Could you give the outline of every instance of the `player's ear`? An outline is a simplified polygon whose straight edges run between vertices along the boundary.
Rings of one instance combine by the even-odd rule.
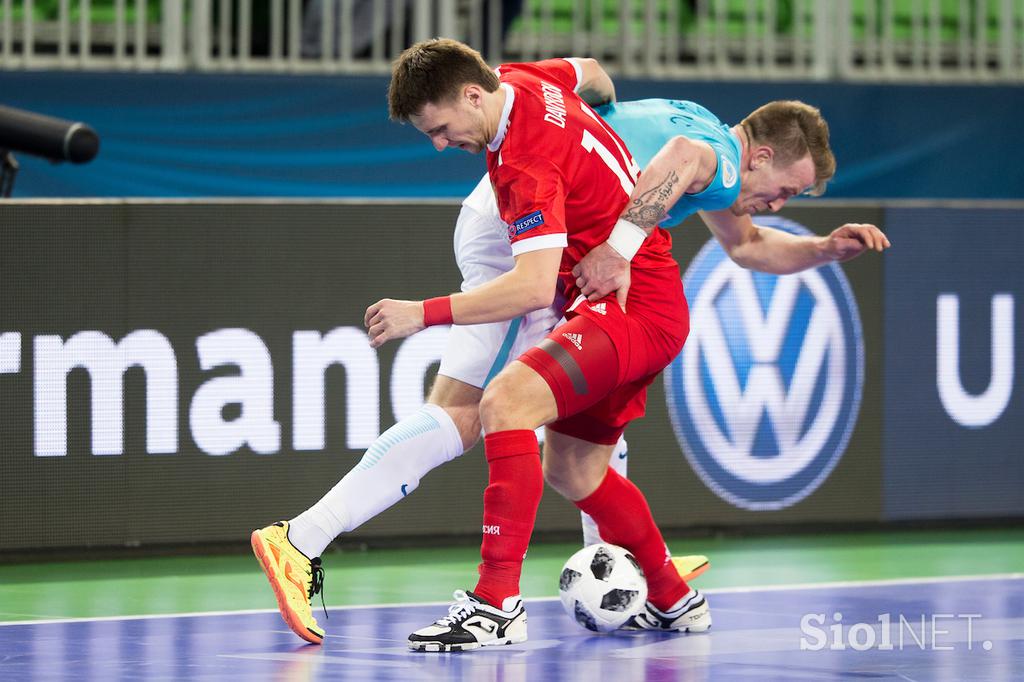
[[[750,165],[752,171],[771,164],[774,158],[774,149],[767,145],[760,145],[752,151]]]
[[[467,84],[463,90],[463,97],[470,105],[478,108],[482,105],[483,99],[483,90],[478,84]]]

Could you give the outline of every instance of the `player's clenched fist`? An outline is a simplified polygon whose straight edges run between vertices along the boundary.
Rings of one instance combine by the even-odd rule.
[[[891,245],[885,234],[875,226],[870,224],[846,224],[834,230],[828,237],[826,248],[833,260],[845,261],[855,257],[869,249],[881,252]]]
[[[407,337],[424,329],[424,307],[422,301],[410,301],[387,299],[382,299],[368,308],[364,317],[364,324],[367,328],[371,348],[377,348],[389,340]]]

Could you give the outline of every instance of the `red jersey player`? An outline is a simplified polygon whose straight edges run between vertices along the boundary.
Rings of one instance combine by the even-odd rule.
[[[366,321],[373,346],[411,334],[433,324],[472,324],[510,319],[549,304],[559,291],[567,300],[567,322],[495,377],[484,392],[480,407],[490,474],[485,494],[480,578],[472,593],[459,592],[448,616],[410,635],[410,647],[425,651],[453,651],[526,640],[526,619],[519,593],[519,577],[545,478],[595,520],[604,540],[629,548],[643,567],[649,586],[649,607],[633,621],[639,628],[704,631],[711,623],[706,601],[679,577],[641,492],[607,466],[610,450],[630,420],[643,415],[647,385],[679,353],[688,331],[688,317],[678,267],[670,255],[670,237],[659,228],[635,247],[626,313],[612,296],[590,303],[580,294],[571,270],[591,248],[608,240],[629,199],[639,172],[624,144],[576,93],[591,90],[613,97],[611,82],[593,60],[560,60],[503,66],[492,72],[475,51],[455,41],[439,39],[413,45],[395,62],[389,96],[392,119],[407,120],[429,137],[439,151],[451,145],[473,152],[487,151],[488,168],[516,261],[513,270],[472,291],[419,302],[384,300],[368,308]],[[548,424],[543,474],[534,429]]]

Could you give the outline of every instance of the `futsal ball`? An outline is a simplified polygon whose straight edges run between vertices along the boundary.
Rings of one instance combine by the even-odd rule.
[[[561,603],[569,616],[586,629],[597,632],[610,632],[620,627],[643,608],[647,598],[648,588],[642,570],[633,555],[623,548],[615,545],[599,543],[584,548],[574,554],[566,563],[561,573],[559,585]]]

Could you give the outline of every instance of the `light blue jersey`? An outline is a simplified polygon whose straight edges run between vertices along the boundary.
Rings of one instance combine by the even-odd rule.
[[[605,119],[625,142],[641,169],[645,168],[654,156],[671,137],[678,135],[708,143],[718,155],[718,165],[715,176],[707,188],[697,194],[684,194],[669,212],[669,218],[664,221],[665,226],[675,225],[699,210],[715,211],[727,208],[734,202],[740,191],[739,174],[741,145],[728,126],[724,124],[712,113],[701,105],[688,101],[657,99],[648,99],[615,103],[598,108],[597,112]]]

